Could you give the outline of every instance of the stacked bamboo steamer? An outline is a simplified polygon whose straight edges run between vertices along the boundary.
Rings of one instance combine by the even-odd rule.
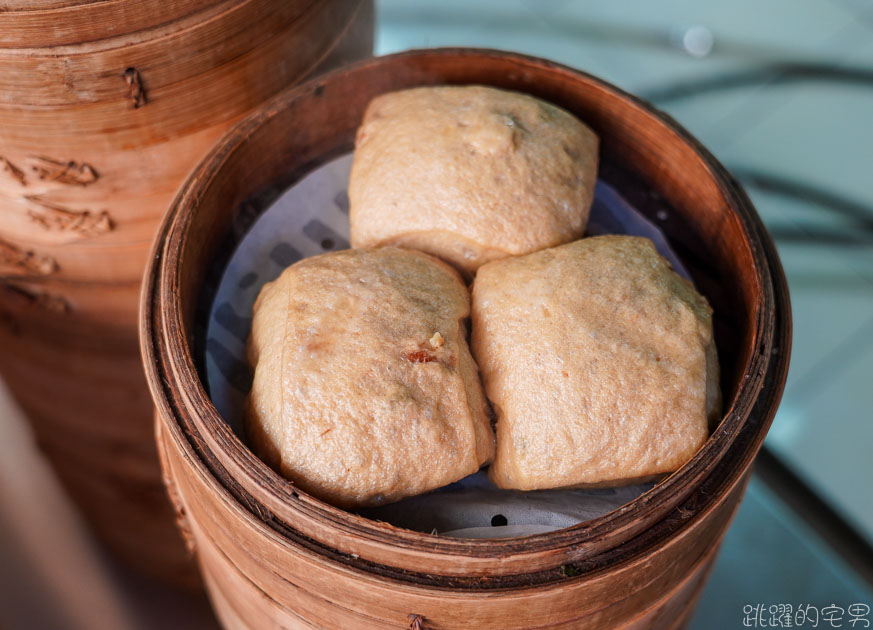
[[[237,118],[290,84],[324,69],[372,53],[373,0],[112,0],[7,0],[0,11],[0,349],[0,373],[30,418],[37,440],[96,533],[120,556],[146,570],[172,580],[185,581],[188,562],[164,494],[152,434],[152,407],[139,360],[136,319],[140,282],[155,228],[184,176]]]
[[[790,307],[785,279],[775,248],[748,197],[713,156],[682,128],[657,110],[595,77],[545,61],[497,51],[438,49],[382,57],[338,70],[287,91],[246,118],[224,136],[184,184],[159,229],[143,288],[141,318],[144,363],[158,413],[158,444],[182,528],[195,550],[215,610],[226,628],[467,629],[679,629],[688,623],[722,538],[742,498],[751,465],[775,413],[786,378],[791,341]],[[520,538],[466,540],[406,530],[333,507],[282,478],[253,455],[222,418],[205,389],[205,323],[223,266],[242,234],[239,226],[270,206],[271,192],[285,189],[318,166],[350,150],[368,102],[384,92],[435,84],[477,84],[525,92],[564,108],[595,129],[601,140],[599,176],[660,227],[713,307],[725,412],[706,443],[684,466],[638,498],[609,513],[565,529]]]

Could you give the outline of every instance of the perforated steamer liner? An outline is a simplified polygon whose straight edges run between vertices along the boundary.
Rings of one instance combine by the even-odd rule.
[[[209,394],[218,411],[241,440],[245,440],[242,422],[244,403],[252,379],[246,355],[246,341],[250,332],[253,304],[263,285],[277,277],[285,267],[304,257],[349,247],[349,228],[347,186],[353,155],[349,154],[321,165],[284,193],[264,212],[242,237],[221,278],[210,312],[206,337],[206,378]],[[543,533],[569,527],[612,511],[653,487],[651,483],[626,487],[582,490],[519,492],[498,490],[482,471],[441,490],[380,508],[360,512],[367,517],[424,532],[464,538],[502,538]],[[691,278],[659,228],[632,207],[610,186],[602,181],[597,184],[587,235],[615,233],[649,237],[682,276]]]

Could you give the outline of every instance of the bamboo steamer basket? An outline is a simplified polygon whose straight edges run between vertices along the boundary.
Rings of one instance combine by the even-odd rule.
[[[0,73],[5,87],[0,94],[0,348],[0,373],[30,419],[37,440],[88,522],[112,551],[132,565],[173,582],[196,584],[196,575],[177,531],[161,479],[153,435],[153,408],[138,355],[137,316],[141,280],[156,227],[186,174],[239,118],[283,88],[322,71],[372,54],[373,0],[184,0],[168,3],[157,0],[7,0],[0,15]]]
[[[116,283],[140,280],[156,224],[188,170],[238,117],[288,85],[318,70],[359,57],[372,46],[372,2],[367,0],[218,0],[172,3],[177,12],[191,4],[192,13],[148,28],[152,2],[142,2],[145,23],[136,32],[67,44],[70,14],[85,10],[103,31],[84,30],[93,37],[107,37],[113,30],[114,8],[122,7],[134,23],[141,3],[131,0],[109,2],[93,2],[41,11],[25,10],[0,13],[0,41],[0,76],[6,77],[0,103],[0,276],[36,280],[59,280]],[[36,49],[34,32],[53,36]]]
[[[790,311],[786,283],[774,246],[746,195],[714,157],[675,122],[652,107],[594,77],[545,61],[497,51],[446,49],[405,53],[355,64],[285,92],[234,127],[187,179],[160,227],[142,290],[141,341],[147,377],[156,405],[158,447],[183,531],[196,554],[216,611],[227,628],[680,628],[688,621],[722,537],[742,497],[752,461],[772,420],[784,385],[790,349]],[[601,137],[601,176],[661,227],[714,309],[726,412],[721,422],[694,458],[647,493],[611,513],[564,530],[520,538],[493,540],[450,539],[411,531],[367,519],[323,503],[284,480],[254,456],[222,420],[203,387],[205,318],[221,271],[237,240],[233,228],[243,207],[264,209],[275,195],[316,166],[353,148],[354,133],[370,100],[383,92],[430,84],[483,84],[530,93],[571,111],[595,129]]]

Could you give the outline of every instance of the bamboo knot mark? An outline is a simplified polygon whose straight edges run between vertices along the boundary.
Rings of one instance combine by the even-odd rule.
[[[127,98],[131,103],[134,109],[144,106],[147,102],[145,89],[140,72],[135,68],[129,67],[123,72],[123,77],[128,88]]]
[[[96,182],[100,176],[90,164],[84,162],[80,163],[72,160],[65,161],[39,156],[28,158],[35,163],[30,166],[40,180],[47,180],[67,185],[87,186]],[[13,163],[5,156],[0,156],[0,167],[22,186],[27,186],[27,177],[24,171]]]
[[[0,165],[2,165],[2,169],[11,176],[22,186],[27,186],[25,174],[21,169],[17,167],[7,158],[3,156],[0,156]]]
[[[48,201],[38,195],[29,195],[24,197],[28,201],[38,206],[40,209],[28,209],[27,216],[35,223],[47,230],[57,230],[77,233],[83,236],[92,236],[110,231],[115,227],[107,211],[75,210]]]
[[[43,291],[35,291],[11,284],[5,283],[0,285],[10,294],[18,297],[29,304],[57,314],[68,314],[72,309],[70,303],[62,296]]]
[[[416,614],[409,614],[408,618],[409,622],[409,630],[426,630],[424,623],[425,619],[422,615]]]
[[[273,515],[270,511],[255,500],[246,498],[244,502],[251,512],[252,511],[262,522],[269,522],[273,519]]]
[[[23,250],[15,245],[0,239],[0,276],[7,275],[50,275],[58,270],[58,264],[53,258],[40,255],[28,250]]]
[[[565,564],[560,567],[561,574],[565,577],[575,577],[581,574],[582,572],[580,568],[573,564]]]
[[[91,165],[84,162],[80,163],[72,160],[64,161],[41,156],[32,158],[36,163],[32,165],[32,169],[40,180],[48,180],[69,185],[87,186],[98,181],[99,175]]]

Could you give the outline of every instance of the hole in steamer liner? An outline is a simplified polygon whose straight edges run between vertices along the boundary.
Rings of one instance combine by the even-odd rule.
[[[491,519],[491,527],[497,527],[504,526],[508,525],[508,519],[504,515],[500,514],[495,514]]]

